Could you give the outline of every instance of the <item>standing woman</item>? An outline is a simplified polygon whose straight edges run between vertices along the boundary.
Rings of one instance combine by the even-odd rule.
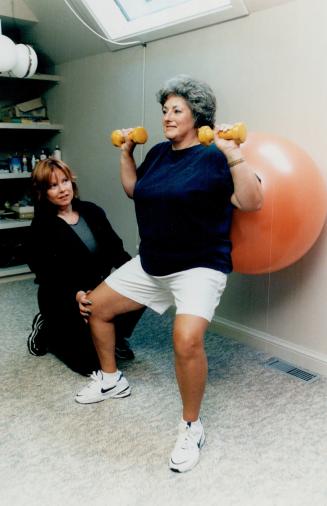
[[[90,383],[77,394],[76,401],[82,403],[97,402],[110,397],[123,397],[130,388],[126,379],[116,367],[114,352],[114,319],[118,314],[147,306],[162,314],[171,304],[177,306],[173,330],[176,375],[183,406],[177,441],[169,461],[169,466],[173,471],[182,472],[190,470],[198,462],[200,449],[204,443],[205,437],[199,414],[207,376],[207,360],[204,348],[204,336],[225,287],[228,273],[232,270],[230,232],[233,206],[246,211],[259,209],[262,201],[261,186],[253,170],[242,157],[241,151],[235,141],[219,139],[217,127],[214,144],[208,147],[200,145],[197,134],[198,128],[204,125],[214,126],[216,103],[214,95],[209,85],[188,76],[181,75],[167,81],[156,96],[162,107],[162,124],[167,141],[157,144],[150,150],[138,170],[133,157],[135,145],[126,135],[128,130],[123,131],[126,141],[121,147],[121,180],[127,196],[134,199],[141,241],[139,255],[117,270],[89,294],[78,294],[81,315],[88,316],[92,334],[101,364],[101,370],[94,374]]]
[[[75,178],[69,166],[62,161],[50,158],[38,163],[32,174],[32,184],[36,195],[35,216],[32,222],[27,247],[28,264],[36,276],[36,281],[39,285],[38,292],[38,301],[40,312],[34,319],[31,333],[28,339],[28,348],[32,355],[43,355],[49,350],[73,370],[84,375],[90,374],[94,369],[99,367],[98,357],[94,347],[89,328],[79,313],[75,298],[77,290],[91,290],[110,274],[113,267],[118,268],[132,257],[123,248],[121,240],[112,228],[103,210],[93,203],[79,200]],[[125,338],[130,336],[142,312],[138,312],[120,316],[115,320],[117,336],[116,356],[127,359],[135,357]]]

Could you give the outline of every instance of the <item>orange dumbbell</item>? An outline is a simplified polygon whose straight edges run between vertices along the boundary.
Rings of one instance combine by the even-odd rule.
[[[125,142],[129,139],[133,141],[134,143],[139,144],[143,144],[147,141],[148,137],[147,131],[142,127],[134,127],[127,135],[127,139],[124,135],[121,130],[114,130],[111,135],[111,139],[112,143],[114,146],[119,147]]]
[[[230,129],[226,130],[222,130],[218,131],[218,137],[228,140],[234,140],[238,144],[242,143],[246,140],[247,132],[246,127],[244,123],[235,123]],[[214,131],[208,126],[203,126],[198,129],[198,138],[201,144],[203,144],[207,146],[213,141],[214,137]]]

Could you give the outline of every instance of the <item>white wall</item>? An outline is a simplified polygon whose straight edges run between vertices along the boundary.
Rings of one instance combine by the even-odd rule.
[[[145,113],[145,124],[150,134],[149,146],[161,139],[160,108],[155,99],[155,93],[162,81],[173,75],[183,72],[205,80],[214,88],[218,101],[218,119],[224,122],[245,121],[250,130],[279,134],[292,140],[305,149],[316,162],[327,180],[327,172],[325,114],[327,103],[327,68],[325,63],[327,43],[325,24],[327,17],[327,3],[323,0],[298,0],[255,13],[245,18],[148,44],[147,48],[137,47],[87,58],[60,66],[58,70],[65,78],[64,84],[56,90],[59,118],[66,125],[63,141],[65,159],[77,170],[82,197],[96,201],[106,209],[114,226],[124,239],[125,244],[132,254],[135,250],[136,226],[132,204],[124,195],[119,183],[118,151],[109,144],[107,136],[112,129],[140,124]],[[293,266],[271,275],[249,276],[233,274],[217,314],[225,334],[237,337],[285,358],[296,360],[298,364],[327,374],[327,350],[325,301],[327,297],[327,233],[324,229],[322,235],[308,254]],[[142,103],[143,83],[143,69],[145,69],[145,111]]]

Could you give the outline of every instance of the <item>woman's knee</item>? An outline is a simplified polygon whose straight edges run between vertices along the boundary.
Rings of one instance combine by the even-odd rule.
[[[179,331],[174,332],[174,347],[175,355],[180,358],[185,359],[190,359],[194,358],[200,354],[204,353],[204,348],[203,335],[196,332],[179,330]]]
[[[90,293],[87,298],[91,301],[90,310],[90,320],[99,320],[107,322],[112,322],[115,317],[134,310],[142,308],[142,306],[133,301],[128,299],[112,289],[104,282],[91,292]]]
[[[91,303],[89,307],[90,315],[89,320],[99,320],[109,322],[113,320],[116,315],[115,307],[120,296],[104,283],[103,283],[90,292],[87,297],[90,302]]]
[[[208,323],[205,319],[191,315],[177,315],[175,320],[173,337],[174,343],[174,349],[176,356],[187,358],[192,358],[204,353],[204,335],[208,325]]]

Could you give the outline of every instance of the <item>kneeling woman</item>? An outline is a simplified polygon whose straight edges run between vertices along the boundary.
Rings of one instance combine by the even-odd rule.
[[[97,286],[111,271],[113,267],[118,268],[130,259],[130,255],[124,250],[122,241],[112,228],[103,210],[93,203],[79,200],[75,178],[69,166],[62,161],[49,158],[38,163],[32,175],[33,188],[36,194],[35,217],[32,222],[27,247],[28,262],[31,269],[36,275],[36,281],[39,285],[38,294],[39,314],[34,318],[33,329],[28,339],[28,349],[34,355],[42,355],[50,351],[75,371],[87,375],[100,366],[92,340],[89,328],[79,313],[75,298],[78,290],[88,291]],[[133,358],[133,354],[125,338],[130,336],[143,311],[139,311],[117,317],[115,322],[117,338],[116,345],[116,357],[121,358]]]

